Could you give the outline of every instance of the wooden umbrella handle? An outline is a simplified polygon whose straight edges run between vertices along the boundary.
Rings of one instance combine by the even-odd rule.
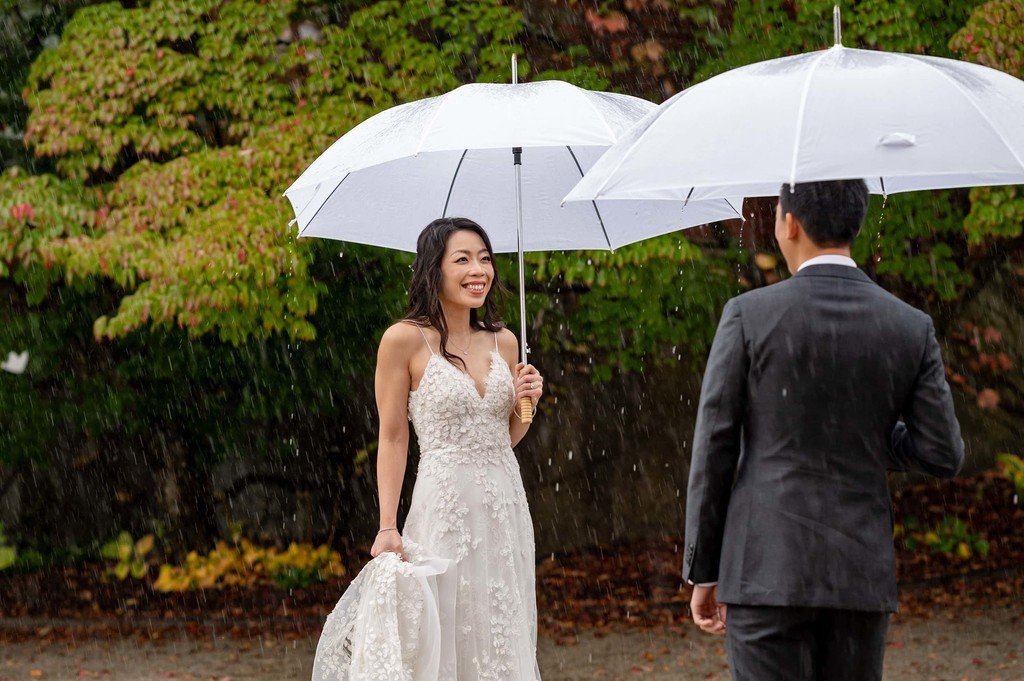
[[[531,424],[533,420],[533,404],[532,399],[528,396],[520,397],[520,413],[521,423],[526,424]]]

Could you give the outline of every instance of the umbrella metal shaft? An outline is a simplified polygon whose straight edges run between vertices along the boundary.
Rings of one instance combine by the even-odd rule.
[[[528,350],[526,331],[525,269],[524,255],[523,218],[521,180],[521,161],[522,147],[514,147],[512,151],[516,178],[516,205],[518,272],[520,313],[520,345],[521,361],[526,365]]]

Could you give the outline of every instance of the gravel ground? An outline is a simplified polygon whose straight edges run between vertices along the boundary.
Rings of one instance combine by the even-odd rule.
[[[0,644],[0,681],[43,679],[103,679],[109,681],[149,681],[173,679],[222,681],[235,680],[307,681],[316,643],[315,638],[286,634],[245,639],[211,630],[198,637],[179,632],[166,632],[156,638],[140,634],[76,636],[71,629],[60,636]],[[945,613],[932,618],[893,622],[890,631],[885,670],[886,680],[915,681],[1024,681],[1024,620],[1019,608],[1003,609],[959,621]],[[540,640],[539,661],[544,681],[622,680],[675,681],[728,678],[723,639],[704,635],[691,626],[681,630],[624,631],[599,637],[583,634],[574,645],[558,645],[546,637]]]

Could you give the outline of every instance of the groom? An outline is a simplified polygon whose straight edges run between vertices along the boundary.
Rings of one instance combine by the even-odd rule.
[[[705,631],[725,634],[731,672],[735,681],[860,681],[880,679],[889,615],[897,606],[892,517],[885,470],[922,472],[945,479],[956,475],[963,462],[963,446],[931,319],[874,284],[850,259],[850,249],[865,217],[869,194],[861,179],[782,186],[774,232],[793,278],[731,299],[725,306],[710,353],[700,399],[687,496],[684,578],[695,585],[691,605],[694,621]]]

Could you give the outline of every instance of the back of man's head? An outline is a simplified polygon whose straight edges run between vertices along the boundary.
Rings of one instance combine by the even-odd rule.
[[[851,246],[860,230],[866,216],[868,201],[868,191],[863,179],[798,183],[793,190],[788,183],[782,185],[779,197],[782,214],[791,213],[800,223],[805,233],[815,245],[822,248]]]

